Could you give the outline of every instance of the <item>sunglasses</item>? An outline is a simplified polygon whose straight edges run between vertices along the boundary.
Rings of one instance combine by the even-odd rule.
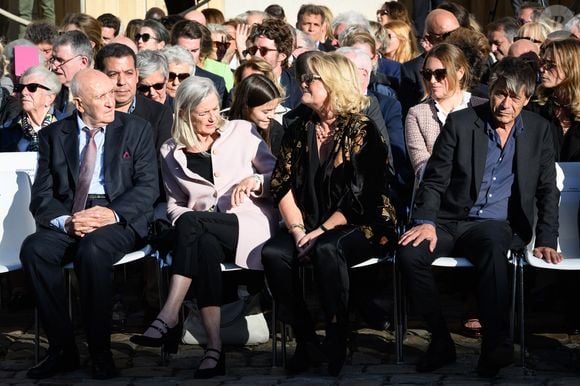
[[[543,42],[539,40],[531,38],[532,37],[526,37],[523,36],[519,37],[514,37],[514,42],[520,40],[525,39],[537,44],[542,44]]]
[[[425,81],[430,82],[433,76],[434,76],[436,81],[439,82],[446,78],[447,74],[447,70],[443,68],[444,69],[438,69],[434,70],[428,69],[424,69],[420,71]]]
[[[441,34],[434,34],[426,33],[423,37],[423,39],[430,43],[430,44],[435,45],[444,41],[453,31],[451,31]]]
[[[322,79],[321,76],[315,74],[309,73],[307,74],[302,74],[301,77],[301,82],[302,82],[309,86],[314,80],[320,80]]]
[[[214,41],[213,40],[213,44],[216,48],[221,49],[227,50],[230,46],[231,44],[230,42]]]
[[[554,61],[541,58],[541,59],[538,60],[538,64],[539,68],[543,68],[547,71],[549,71],[557,67],[557,65]]]
[[[382,9],[378,10],[376,12],[377,17],[378,16],[385,16],[390,15],[390,11]]]
[[[20,93],[25,89],[32,93],[35,93],[39,87],[40,88],[49,91],[51,89],[41,84],[35,83],[30,83],[28,84],[18,84],[14,86],[14,91],[18,93]]]
[[[144,34],[137,33],[135,36],[135,41],[137,42],[141,39],[144,43],[148,42],[151,39],[156,40],[160,40],[157,38],[152,36],[148,33],[144,33]]]
[[[168,77],[169,82],[173,82],[176,78],[181,82],[188,78],[192,74],[186,73],[181,73],[169,72]]]
[[[162,83],[158,83],[150,85],[145,85],[143,84],[138,86],[137,89],[138,91],[142,93],[146,93],[150,92],[151,88],[158,91],[163,89],[165,86],[165,82],[160,82]]]
[[[261,56],[265,56],[271,51],[279,51],[276,49],[271,49],[266,47],[262,47],[252,46],[246,50],[246,54],[248,53],[253,56],[259,51]]]

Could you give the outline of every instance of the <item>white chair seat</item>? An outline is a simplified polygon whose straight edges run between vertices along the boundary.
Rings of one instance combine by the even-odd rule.
[[[113,265],[116,266],[126,264],[144,258],[144,257],[153,255],[153,250],[150,245],[146,245],[145,247],[141,249],[127,254],[121,259]],[[64,266],[65,269],[73,269],[74,266],[72,261]]]
[[[432,266],[443,267],[450,267],[469,268],[474,266],[467,258],[461,257],[439,257],[433,261]]]

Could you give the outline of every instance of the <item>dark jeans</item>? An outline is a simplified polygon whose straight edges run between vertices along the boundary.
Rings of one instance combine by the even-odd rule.
[[[484,330],[482,349],[493,348],[509,335],[509,311],[510,301],[508,264],[506,253],[512,242],[512,230],[507,221],[448,221],[439,223],[437,227],[437,246],[432,254],[428,249],[428,240],[415,247],[410,244],[399,248],[398,260],[406,289],[418,312],[426,321],[434,339],[448,337],[447,326],[443,318],[437,288],[430,264],[439,256],[463,256],[469,259],[475,267],[477,278],[477,292],[480,317]]]

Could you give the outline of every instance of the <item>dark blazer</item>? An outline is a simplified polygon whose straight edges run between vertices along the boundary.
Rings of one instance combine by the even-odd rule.
[[[23,136],[22,126],[19,123],[19,115],[10,121],[5,123],[6,127],[0,126],[0,152],[18,152],[18,144]]]
[[[147,226],[153,215],[153,204],[159,195],[158,172],[151,125],[142,119],[132,115],[116,112],[114,121],[107,126],[105,135],[104,162],[105,190],[110,202],[108,206],[116,212],[121,222],[133,228],[141,238],[147,235]],[[71,214],[79,171],[79,153],[77,116],[74,114],[61,121],[56,122],[42,129],[39,133],[40,148],[37,173],[32,188],[30,209],[38,225],[49,227],[50,221],[58,217]]]
[[[220,97],[220,106],[223,108],[228,107],[225,105],[228,101],[228,93],[225,84],[225,80],[220,76],[212,73],[197,66],[196,66],[194,75],[197,76],[207,78],[211,80],[214,84]]]
[[[21,111],[20,102],[16,97],[11,96],[9,92],[4,88],[0,86],[0,128],[9,127],[12,123],[12,121],[18,117]]]
[[[489,104],[464,109],[450,114],[434,146],[433,152],[427,164],[423,179],[416,196],[413,212],[413,219],[429,220],[435,222],[439,219],[456,220],[466,220],[470,210],[477,199],[485,168],[488,139],[485,130],[485,125],[491,114]],[[516,147],[514,159],[514,171],[515,177],[508,208],[508,219],[513,230],[526,244],[531,240],[534,221],[534,205],[537,199],[538,216],[535,245],[556,248],[558,229],[558,208],[559,192],[556,186],[556,177],[554,151],[549,123],[538,115],[524,110],[521,114],[523,121],[524,131],[516,137]]]
[[[425,55],[425,53],[401,65],[401,77],[399,90],[399,99],[401,103],[403,111],[403,116],[406,116],[409,109],[420,102],[425,97],[425,92],[420,71],[423,66]]]
[[[287,69],[283,69],[281,74],[280,83],[285,91],[285,98],[282,103],[282,105],[291,109],[296,107],[301,103],[302,93],[299,83],[295,77],[292,71]]]
[[[153,135],[156,152],[158,154],[160,147],[165,141],[171,137],[171,130],[173,122],[173,112],[166,106],[137,93],[135,108],[132,114],[142,118],[151,124],[153,131]]]

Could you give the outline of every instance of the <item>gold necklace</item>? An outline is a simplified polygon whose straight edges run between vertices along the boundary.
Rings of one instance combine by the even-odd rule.
[[[316,137],[319,141],[323,142],[325,141],[330,137],[332,137],[334,133],[334,129],[329,129],[326,133],[323,129],[322,125],[318,122],[315,126]]]

